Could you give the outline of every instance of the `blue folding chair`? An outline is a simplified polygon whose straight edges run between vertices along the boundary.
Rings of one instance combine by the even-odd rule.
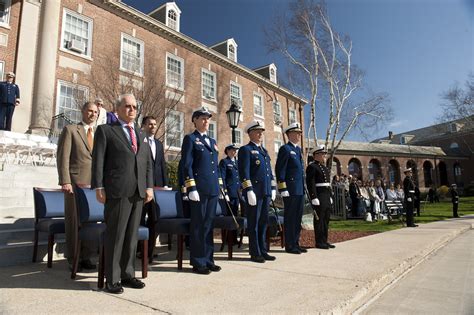
[[[55,235],[58,234],[65,233],[64,212],[64,194],[61,189],[50,189],[33,187],[34,201],[35,219],[33,257],[31,261],[36,262],[37,256],[39,236],[39,232],[48,233],[48,248],[47,267],[52,268],[52,255],[55,239]]]

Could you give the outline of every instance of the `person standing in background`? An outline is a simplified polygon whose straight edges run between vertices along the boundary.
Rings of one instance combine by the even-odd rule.
[[[107,113],[104,107],[103,107],[104,105],[103,100],[100,98],[96,98],[95,103],[98,109],[98,117],[96,122],[96,126],[97,126],[108,123],[107,122]]]
[[[11,127],[13,114],[16,106],[20,105],[20,91],[18,86],[13,82],[16,75],[12,72],[8,72],[6,75],[8,81],[0,82],[0,130],[11,131]]]
[[[452,184],[450,189],[451,199],[453,206],[453,218],[459,218],[458,211],[459,199],[459,195],[457,190],[457,186],[456,184]]]

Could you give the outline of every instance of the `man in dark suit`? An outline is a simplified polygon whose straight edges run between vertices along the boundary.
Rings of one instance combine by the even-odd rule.
[[[6,76],[7,76],[7,81],[3,82],[0,82],[0,130],[4,130],[11,131],[12,117],[16,106],[20,105],[20,93],[18,85],[14,84],[13,81],[16,75],[12,72],[8,72]]]
[[[59,178],[59,184],[64,192],[65,210],[66,256],[71,268],[72,266],[75,249],[77,242],[78,220],[75,200],[73,192],[73,184],[80,185],[91,185],[91,174],[93,143],[95,124],[98,113],[98,108],[93,102],[86,102],[82,108],[82,120],[79,124],[65,126],[61,134],[58,142],[57,157],[57,166]],[[87,242],[81,242],[80,259],[79,269],[95,269],[96,267],[90,260],[94,250],[93,245]]]
[[[156,119],[152,116],[147,116],[142,119],[142,129],[146,135],[146,140],[150,148],[153,163],[153,185],[157,187],[168,187],[168,179],[164,154],[164,150],[162,142],[155,136],[157,129],[157,124]],[[157,219],[156,213],[153,210],[152,203],[148,203],[143,206],[141,221],[141,224],[148,227],[150,232],[150,236],[148,250],[149,261],[152,262],[153,258],[153,252],[155,247],[157,234],[156,236],[155,226]]]
[[[135,277],[135,260],[137,244],[138,230],[143,204],[151,201],[153,197],[153,181],[152,164],[149,145],[145,141],[145,136],[134,123],[137,113],[137,106],[135,97],[131,94],[126,94],[121,96],[117,106],[118,122],[111,125],[100,125],[95,133],[92,168],[92,188],[96,188],[96,196],[98,201],[105,204],[104,216],[106,225],[105,238],[105,273],[107,280],[106,290],[111,293],[123,293],[123,286],[140,289],[146,285]]]
[[[349,195],[351,199],[351,213],[352,217],[356,217],[358,216],[359,202],[361,202],[361,193],[359,185],[357,183],[357,178],[353,177],[350,184],[349,185]]]

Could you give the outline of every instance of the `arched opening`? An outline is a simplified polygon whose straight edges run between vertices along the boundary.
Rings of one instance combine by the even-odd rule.
[[[356,158],[352,158],[349,162],[348,166],[348,170],[349,174],[361,180],[362,180],[362,173],[361,162]]]
[[[401,184],[400,173],[400,166],[397,160],[391,160],[389,161],[388,170],[388,176],[390,183],[399,184]]]
[[[412,170],[412,178],[418,186],[418,173],[417,166],[416,162],[412,160],[408,160],[406,164],[406,168],[411,168]]]
[[[370,180],[374,180],[382,177],[381,166],[381,165],[380,161],[376,159],[371,159],[368,165],[369,178]]]
[[[433,183],[432,176],[433,166],[431,162],[429,161],[425,161],[423,164],[424,185],[426,188],[431,187],[431,186]]]
[[[454,179],[456,184],[460,186],[463,186],[459,184],[461,184],[461,180],[462,170],[461,166],[459,162],[457,162],[453,165]]]
[[[440,178],[440,184],[443,185],[448,185],[447,167],[445,162],[441,161],[438,163],[438,167]]]

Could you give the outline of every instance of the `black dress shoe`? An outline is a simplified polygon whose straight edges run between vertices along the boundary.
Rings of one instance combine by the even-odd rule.
[[[145,283],[140,280],[136,278],[132,278],[130,279],[122,279],[121,284],[123,285],[121,286],[137,289],[141,289],[145,287]]]
[[[122,285],[120,283],[116,283],[112,284],[108,283],[106,285],[105,291],[109,293],[116,294],[120,294],[124,292]]]
[[[319,249],[329,249],[329,246],[326,244],[316,244],[316,245],[315,247]]]
[[[82,269],[89,270],[94,270],[96,269],[96,265],[94,264],[89,260],[84,260],[80,262],[80,267],[82,267]]]
[[[265,262],[265,258],[262,256],[251,256],[251,261],[259,263],[263,263]]]
[[[276,257],[274,256],[272,256],[267,253],[263,254],[262,255],[262,256],[265,260],[272,261],[276,260]]]
[[[336,246],[330,243],[327,243],[327,246],[330,248],[335,248]]]
[[[214,265],[208,265],[207,267],[210,271],[215,272],[219,272],[221,269],[221,267],[217,265],[213,264]]]
[[[306,253],[307,251],[307,249],[303,248],[298,246],[298,250],[302,253]]]
[[[193,272],[198,274],[207,275],[211,273],[210,269],[206,267],[202,266],[196,267],[198,266],[193,266],[192,270]]]
[[[301,251],[297,248],[292,248],[290,249],[285,249],[286,252],[292,254],[301,254]]]

